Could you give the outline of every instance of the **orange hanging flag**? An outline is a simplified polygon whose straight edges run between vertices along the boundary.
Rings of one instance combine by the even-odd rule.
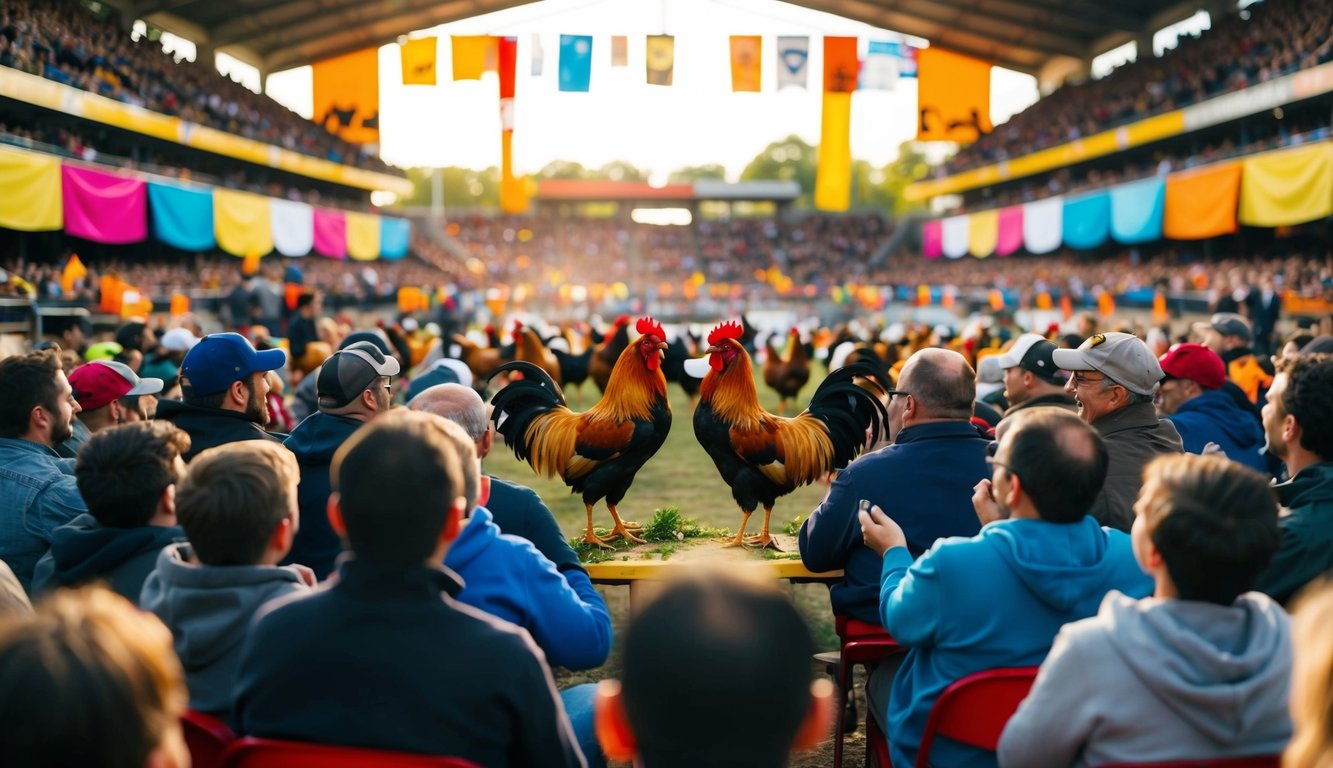
[[[1060,304],[1063,320],[1069,320],[1073,315],[1073,311],[1072,302],[1068,294],[1066,294],[1061,297]]]
[[[823,89],[825,93],[853,93],[856,89],[859,72],[859,60],[857,54],[857,37],[824,37],[824,85]]]
[[[1159,288],[1153,295],[1152,318],[1155,325],[1160,325],[1165,323],[1169,318],[1166,296],[1164,291]]]
[[[1051,296],[1048,291],[1043,291],[1036,296],[1036,308],[1040,310],[1051,310],[1053,305]]]
[[[1109,318],[1115,314],[1115,303],[1114,299],[1109,291],[1103,291],[1098,298],[1098,311],[1100,316],[1104,318]]]
[[[87,276],[87,271],[85,266],[76,254],[72,252],[62,271],[60,283],[62,294],[68,296],[72,294],[74,283],[81,280]]]
[[[495,37],[482,35],[478,36],[451,36],[451,45],[453,76],[454,80],[480,79],[485,71],[496,71],[497,46]]]
[[[379,141],[379,99],[378,48],[370,48],[330,59],[316,62],[312,65],[313,107],[314,122],[350,143],[374,143]]]
[[[933,46],[919,51],[918,99],[919,109],[918,141],[946,141],[971,143],[992,129],[989,118],[990,106],[990,64],[981,60],[943,50]]]
[[[733,92],[757,92],[761,91],[762,37],[757,35],[732,35],[730,39],[730,50],[732,85]]]
[[[181,293],[174,293],[171,295],[169,312],[172,317],[180,317],[190,312],[190,300],[188,296]]]
[[[437,85],[437,38],[432,36],[407,40],[401,47],[402,81],[404,85]]]
[[[997,289],[991,289],[988,294],[988,301],[993,311],[998,311],[1004,308],[1005,302],[1002,292]]]
[[[259,271],[261,255],[254,251],[244,254],[242,265],[242,274],[248,276],[253,275]]]

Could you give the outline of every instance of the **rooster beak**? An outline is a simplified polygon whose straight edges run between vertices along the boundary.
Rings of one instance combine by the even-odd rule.
[[[659,351],[663,351],[667,349],[669,345],[664,341],[660,341],[656,343],[656,347]]]

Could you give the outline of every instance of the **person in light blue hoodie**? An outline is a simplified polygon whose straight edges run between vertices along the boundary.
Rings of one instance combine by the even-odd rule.
[[[309,590],[314,584],[314,572],[301,565],[277,566],[290,548],[300,520],[297,493],[299,471],[295,457],[278,443],[251,441],[227,444],[204,451],[193,460],[177,494],[177,513],[189,540],[163,549],[141,590],[140,606],[156,614],[173,633],[175,649],[185,671],[192,709],[228,720],[231,714],[232,692],[242,648],[255,614],[268,601]]]
[[[1153,596],[1139,600],[1113,592],[1106,597],[1097,615],[1063,627],[1030,693],[1005,728],[999,749],[1000,765],[1027,768],[1086,766],[1280,754],[1292,734],[1288,703],[1292,669],[1291,634],[1287,614],[1273,599],[1251,589],[1279,546],[1276,499],[1265,478],[1221,457],[1185,455],[1159,458],[1148,464],[1131,534],[1137,559],[1155,582]]]
[[[865,544],[883,556],[879,612],[886,630],[910,650],[893,676],[890,693],[884,702],[884,674],[878,670],[868,686],[871,712],[885,721],[893,765],[913,765],[930,711],[942,691],[960,678],[987,669],[1036,665],[1044,659],[1059,629],[1068,622],[1093,615],[1107,593],[1114,589],[1137,597],[1149,594],[1153,584],[1136,564],[1128,534],[1099,526],[1088,513],[1102,488],[1109,461],[1105,443],[1093,428],[1065,409],[1036,408],[1015,414],[994,455],[992,480],[977,483],[973,502],[984,527],[976,537],[942,539],[913,563],[900,528],[875,505],[859,513]],[[995,766],[996,754],[940,738],[929,756],[934,764],[954,766]]]

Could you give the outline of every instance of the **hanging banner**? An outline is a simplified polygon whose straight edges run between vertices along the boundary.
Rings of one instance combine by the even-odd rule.
[[[1261,153],[1242,160],[1243,170],[1240,189],[1239,221],[1242,225],[1268,227],[1289,226],[1328,217],[1333,211],[1333,142],[1324,142],[1314,145]]]
[[[312,65],[313,75],[313,108],[314,122],[348,142],[359,144],[379,142],[379,89],[378,48],[369,48],[338,57],[316,62]]]
[[[968,253],[969,241],[969,215],[960,215],[959,216],[947,217],[942,221],[942,251],[945,257],[952,259],[960,258]]]
[[[569,35],[561,35],[559,55],[559,90],[566,92],[587,92],[590,87],[592,40],[591,36]]]
[[[61,272],[60,282],[62,295],[69,296],[73,293],[74,284],[87,276],[87,269],[76,253],[71,253]]]
[[[313,219],[313,247],[315,252],[323,256],[336,259],[345,259],[347,255],[347,243],[346,220],[344,212],[335,210],[315,208]]]
[[[1019,250],[1023,246],[1024,232],[1023,208],[1019,205],[1001,209],[998,215],[996,253],[1000,257],[1007,256]]]
[[[999,209],[992,209],[975,213],[970,216],[969,229],[968,252],[976,258],[985,258],[995,253],[998,241]]]
[[[646,39],[646,82],[651,85],[668,86],[672,85],[674,66],[674,37],[669,35],[649,35]]]
[[[777,40],[776,50],[777,60],[777,90],[790,86],[807,88],[807,81],[809,50],[809,38],[804,36],[779,36]]]
[[[121,244],[139,242],[147,238],[147,202],[146,185],[142,180],[100,171],[63,165],[61,169],[62,181],[62,199],[64,210],[64,229],[67,234],[100,243]]]
[[[918,78],[919,68],[918,57],[920,49],[908,45],[904,43],[898,46],[898,55],[900,60],[898,66],[899,78]]]
[[[817,170],[814,202],[817,209],[832,211],[846,211],[850,207],[852,158],[850,146],[851,92],[855,87],[857,62],[856,55],[856,37],[824,37],[824,92],[822,102],[821,139],[817,154]]]
[[[1030,254],[1045,254],[1055,251],[1063,240],[1063,217],[1064,199],[1060,196],[1054,197],[1023,204],[1022,213],[1024,247]]]
[[[147,192],[152,212],[154,238],[172,247],[188,251],[208,251],[216,246],[213,212],[213,196],[210,190],[176,185],[160,182],[148,182]]]
[[[270,199],[270,212],[274,250],[286,257],[303,257],[312,251],[314,239],[313,224],[313,207],[303,202],[279,199]]]
[[[628,67],[628,41],[627,36],[621,35],[611,36],[611,67]]]
[[[540,33],[533,33],[531,40],[532,45],[531,52],[531,64],[530,75],[533,77],[539,77],[543,74],[544,60],[544,51],[542,45]]]
[[[64,223],[62,203],[61,165],[56,157],[0,148],[0,227],[22,231],[48,231],[61,229]]]
[[[1069,198],[1065,202],[1062,220],[1064,245],[1074,249],[1089,249],[1097,247],[1105,243],[1110,234],[1110,195],[1106,190],[1091,193]]]
[[[507,213],[521,213],[527,209],[527,201],[523,179],[514,176],[512,164],[512,142],[514,129],[516,60],[517,56],[517,37],[504,37],[499,39],[499,79],[502,151],[500,201],[502,210]]]
[[[496,38],[486,35],[478,35],[462,36],[451,36],[451,56],[454,81],[467,80],[479,80],[486,71],[496,71]]]
[[[862,90],[893,90],[899,78],[899,59],[896,54],[898,43],[878,41],[869,41],[866,56],[860,67],[858,88]]]
[[[1110,187],[1109,191],[1111,206],[1111,235],[1117,242],[1128,245],[1154,241],[1162,238],[1165,191],[1165,180],[1161,176]]]
[[[857,55],[857,37],[824,37],[823,87],[824,93],[852,93],[856,89],[859,69],[859,61]]]
[[[1163,234],[1166,238],[1184,240],[1198,240],[1236,232],[1238,228],[1237,219],[1242,168],[1240,162],[1226,162],[1198,169],[1169,174],[1166,179],[1164,210]]]
[[[918,141],[945,141],[971,143],[992,129],[989,118],[990,104],[990,64],[981,60],[931,47],[919,51],[919,108]]]
[[[272,251],[273,245],[269,198],[249,193],[215,187],[213,194],[215,230],[218,248],[234,256],[243,257],[253,255],[257,258]]]
[[[380,249],[380,224],[378,215],[350,212],[346,212],[347,254],[353,259],[360,261],[370,261],[378,258]]]
[[[410,223],[407,219],[392,217],[380,217],[380,250],[382,258],[390,260],[403,258],[407,253],[410,241]]]
[[[423,38],[409,39],[400,48],[402,67],[402,81],[404,85],[437,85],[437,55],[438,39],[432,36]]]
[[[730,39],[730,52],[732,92],[761,92],[762,55],[762,37],[757,35],[732,35]]]
[[[939,219],[924,221],[922,231],[922,246],[923,256],[928,259],[938,259],[942,254],[942,225]]]

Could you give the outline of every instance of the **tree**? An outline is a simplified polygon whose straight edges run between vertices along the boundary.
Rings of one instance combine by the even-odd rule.
[[[648,172],[638,168],[627,161],[616,160],[606,164],[588,175],[593,178],[603,179],[614,182],[647,182],[649,176]]]
[[[581,163],[560,160],[556,160],[547,164],[536,174],[539,179],[561,179],[565,180],[586,178],[590,176],[589,172]]]
[[[903,197],[903,191],[907,185],[925,178],[930,174],[930,165],[925,154],[920,149],[920,145],[913,141],[908,141],[900,145],[898,157],[883,168],[883,181],[878,185],[882,190],[895,217],[912,212],[925,210],[925,202],[909,203]]]
[[[802,192],[798,205],[809,206],[815,183],[817,155],[816,149],[794,134],[785,139],[770,144],[745,167],[740,176],[741,181],[760,180],[793,180],[799,182]]]
[[[674,170],[668,175],[668,182],[672,184],[688,184],[701,180],[710,180],[725,181],[726,171],[723,165],[714,163],[697,166],[689,166]]]
[[[407,171],[408,179],[414,184],[414,193],[409,197],[399,202],[403,205],[427,207],[431,206],[434,187],[434,175],[438,172],[443,176],[443,205],[447,208],[499,208],[499,169],[493,166],[482,170],[455,167],[437,168],[412,168]]]

